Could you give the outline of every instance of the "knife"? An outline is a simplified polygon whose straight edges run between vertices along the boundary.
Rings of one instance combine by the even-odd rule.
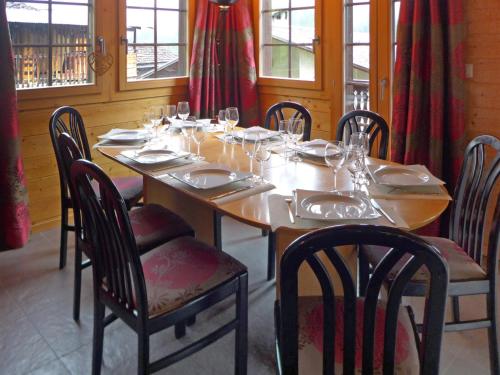
[[[207,198],[211,201],[225,197],[231,195],[235,194],[239,192],[247,190],[253,187],[255,187],[251,185],[247,185],[224,193],[214,196]]]
[[[370,202],[374,208],[378,211],[390,222],[395,225],[396,225],[396,223],[388,214],[378,203],[375,199],[370,199]]]

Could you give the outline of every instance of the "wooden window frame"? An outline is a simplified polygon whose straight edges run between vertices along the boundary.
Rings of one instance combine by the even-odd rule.
[[[61,86],[52,86],[28,88],[16,90],[18,99],[18,101],[56,98],[97,94],[101,93],[102,89],[102,81],[98,75],[94,74],[94,82],[92,83],[75,85]],[[95,50],[96,43],[95,42],[96,38],[101,32],[99,20],[100,16],[100,8],[99,1],[93,0],[90,7],[93,9],[93,16],[92,20],[93,24],[93,50]],[[74,5],[79,5],[78,3],[74,3]]]
[[[117,39],[119,43],[118,51],[119,55],[118,63],[119,77],[118,87],[120,91],[139,90],[179,86],[187,86],[189,82],[189,74],[192,44],[192,39],[194,27],[194,22],[196,10],[196,0],[187,0],[187,31],[186,40],[187,59],[186,76],[181,77],[161,78],[155,78],[129,82],[127,79],[127,43],[125,42],[126,34],[126,0],[118,0],[118,32]]]
[[[318,41],[312,43],[315,57],[315,77],[314,81],[310,81],[298,79],[277,77],[261,76],[262,52],[262,0],[258,0],[258,29],[256,33],[257,34],[258,46],[257,52],[258,58],[258,86],[270,86],[316,90],[321,90],[323,86],[322,61],[322,52],[323,48],[322,37],[322,0],[315,0],[315,37]]]

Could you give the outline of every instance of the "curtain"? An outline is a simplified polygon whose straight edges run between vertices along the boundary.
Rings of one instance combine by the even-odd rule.
[[[391,154],[394,161],[406,164],[423,164],[429,167],[432,173],[446,181],[448,189],[451,193],[459,173],[465,145],[464,122],[464,82],[465,78],[464,59],[464,21],[463,0],[402,0],[397,31],[397,50],[395,63],[391,144]],[[437,234],[439,226],[435,225],[427,234]]]
[[[214,118],[220,109],[232,106],[238,107],[240,115],[240,124],[244,126],[259,125],[259,110],[257,90],[257,82],[252,22],[248,0],[240,0],[226,11],[221,11],[218,6],[205,0],[199,0],[198,4],[196,18],[192,53],[189,88],[191,112],[198,117]]]
[[[1,142],[0,151],[0,251],[22,247],[28,240],[31,224],[28,209],[28,200],[20,148],[20,138],[17,114],[17,102],[14,75],[13,57],[6,13],[6,0],[0,0],[0,112],[0,138]]]

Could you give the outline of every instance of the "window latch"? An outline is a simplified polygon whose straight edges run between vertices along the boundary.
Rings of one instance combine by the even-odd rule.
[[[316,37],[312,39],[313,54],[314,53],[316,52],[316,46],[320,44],[320,38],[321,37],[317,36]]]

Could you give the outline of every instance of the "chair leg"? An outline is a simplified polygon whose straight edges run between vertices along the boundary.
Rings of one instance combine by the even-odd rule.
[[[81,249],[78,243],[78,240],[76,240],[75,247],[75,258],[74,289],[73,312],[73,318],[75,322],[79,321],[80,315],[81,288],[82,261],[82,254]]]
[[[214,245],[220,252],[222,249],[222,233],[221,235],[222,227],[222,222],[221,224],[222,215],[214,210],[214,224],[213,222],[214,228]]]
[[[452,308],[453,320],[455,323],[460,322],[460,311],[459,300],[459,296],[452,296]]]
[[[276,236],[274,232],[270,231],[269,230],[268,243],[268,262],[267,277],[267,281],[271,281],[275,278],[276,258]]]
[[[239,286],[236,301],[236,316],[238,320],[238,324],[236,328],[235,337],[235,375],[246,375],[247,373],[248,338],[248,275],[245,274],[239,277]]]
[[[179,339],[185,336],[186,332],[186,324],[183,320],[182,322],[176,323],[175,326],[175,338],[178,339]]]
[[[61,203],[62,208],[61,217],[61,223],[60,246],[60,256],[59,269],[63,269],[65,267],[67,259],[67,248],[68,226],[68,209],[63,201]]]
[[[366,258],[361,249],[358,249],[358,255],[359,277],[359,294],[360,296],[364,296],[366,292],[366,288],[369,280],[370,272],[370,266],[367,259]]]
[[[195,324],[196,322],[196,315],[195,315],[191,316],[191,317],[187,319],[186,324],[187,326],[191,326]]]
[[[149,374],[149,336],[147,332],[144,332],[144,328],[141,328],[141,330],[138,334],[138,375],[144,375]]]
[[[93,340],[92,365],[92,375],[100,375],[101,371],[102,361],[103,348],[104,332],[104,328],[105,306],[101,302],[94,298],[94,317]]]
[[[487,306],[489,318],[491,319],[491,326],[488,330],[490,361],[491,374],[500,374],[500,354],[499,347],[500,339],[499,335],[498,318],[498,312],[497,291],[494,286],[487,297]]]

